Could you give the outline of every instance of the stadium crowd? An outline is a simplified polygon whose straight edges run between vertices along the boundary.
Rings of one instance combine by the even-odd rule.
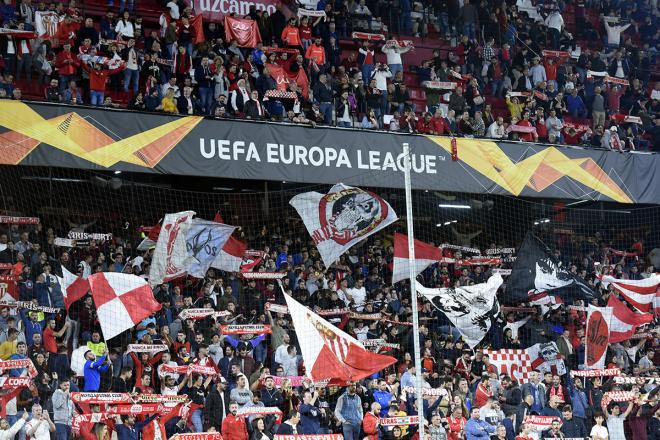
[[[3,74],[0,78],[0,97],[22,99],[21,77],[30,81],[35,74],[44,85],[44,101],[128,108],[132,110],[225,118],[284,121],[289,123],[387,130],[400,132],[481,137],[597,147],[618,150],[658,150],[660,146],[660,120],[658,116],[660,85],[653,83],[659,37],[657,2],[545,1],[535,5],[529,0],[515,2],[431,1],[314,1],[278,7],[272,14],[252,6],[245,17],[252,20],[262,39],[244,47],[227,37],[222,23],[202,22],[183,0],[167,2],[157,28],[149,28],[133,13],[135,1],[112,6],[98,24],[84,15],[74,0],[70,4],[4,0],[0,18],[5,29],[36,30],[35,13],[52,10],[60,17],[56,33],[50,37],[21,38],[20,34],[0,33]],[[404,65],[403,59],[413,51],[412,35],[448,40],[449,48],[435,50],[432,57],[416,65]],[[340,42],[353,38],[358,51],[346,54]],[[566,30],[566,14],[575,14],[575,36]],[[112,100],[109,91],[123,93],[122,105]]]
[[[306,368],[299,351],[300,340],[287,313],[271,313],[269,304],[284,304],[284,297],[273,280],[244,280],[237,274],[210,269],[204,279],[180,278],[154,287],[154,295],[163,309],[108,343],[104,342],[93,297],[85,296],[66,311],[58,279],[64,268],[84,279],[97,272],[121,272],[147,276],[153,250],[136,251],[137,243],[122,237],[121,230],[110,240],[68,248],[54,246],[54,238],[67,233],[67,227],[54,225],[14,226],[0,230],[0,263],[12,265],[5,271],[18,275],[17,299],[62,309],[57,314],[6,307],[0,310],[0,360],[31,359],[37,372],[30,386],[2,405],[1,439],[70,439],[72,425],[77,425],[82,439],[109,439],[114,431],[119,440],[163,438],[153,422],[161,424],[167,437],[183,432],[220,432],[228,440],[267,440],[275,434],[311,434],[342,433],[345,440],[417,439],[416,425],[380,426],[384,418],[419,414],[409,387],[415,387],[410,296],[405,281],[391,286],[392,244],[387,236],[378,235],[359,248],[353,248],[330,267],[325,268],[316,249],[300,236],[264,231],[250,245],[265,252],[254,271],[285,272],[284,289],[298,301],[317,311],[349,309],[362,315],[323,315],[358,340],[382,339],[387,344],[375,349],[398,358],[398,362],[380,373],[342,388],[301,380]],[[519,381],[494,366],[480,348],[524,348],[540,342],[555,341],[569,371],[585,369],[585,313],[564,307],[538,307],[531,320],[521,326],[515,325],[530,313],[513,309],[503,313],[476,350],[469,349],[449,320],[425,299],[420,306],[420,336],[426,429],[432,440],[517,440],[575,438],[597,440],[660,440],[660,405],[653,381],[618,385],[609,376],[587,378],[532,371],[528,381]],[[598,283],[597,272],[633,280],[649,277],[656,271],[648,261],[644,240],[600,234],[552,243],[561,259],[599,292],[593,304],[604,305],[615,291]],[[106,408],[72,402],[72,391],[131,393],[136,400],[142,394],[187,395],[186,411],[101,418]],[[623,376],[658,378],[658,338],[652,336],[609,345],[607,367],[620,367]],[[466,266],[436,262],[422,273],[425,286],[461,286],[484,283],[496,266]],[[220,324],[271,324],[271,334],[230,336],[221,332]],[[560,417],[542,433],[523,421],[530,415]],[[84,374],[78,375],[71,370],[71,351],[86,346]],[[601,405],[607,391],[633,391],[632,400]],[[166,344],[167,351],[129,353],[126,346],[133,344]],[[190,308],[212,308],[222,315],[180,318]],[[174,368],[189,365],[212,367],[214,374],[181,373]],[[3,377],[30,377],[28,368],[14,368],[3,372]],[[443,255],[460,259],[464,251],[446,248]],[[77,413],[101,413],[78,424]],[[491,249],[511,246],[517,243],[481,244]],[[86,225],[70,223],[72,229],[84,233]],[[499,294],[501,304],[507,304],[506,294]],[[276,407],[278,414],[259,410]],[[624,257],[611,248],[626,249]],[[372,313],[381,313],[380,319],[368,318]],[[167,406],[179,405],[174,399]]]

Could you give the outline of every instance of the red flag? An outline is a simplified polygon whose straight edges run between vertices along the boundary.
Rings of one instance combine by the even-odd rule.
[[[203,26],[203,19],[201,15],[190,18],[189,21],[190,25],[195,28],[196,33],[195,34],[195,38],[193,42],[196,44],[205,41],[205,38]]]
[[[0,298],[1,298],[8,294],[15,299],[18,300],[19,298],[16,281],[17,281],[17,275],[0,275]]]
[[[288,295],[284,294],[293,323],[297,334],[305,334],[304,338],[299,339],[302,354],[308,376],[315,382],[328,380],[330,384],[344,385],[349,382],[359,380],[381,371],[398,361],[393,357],[377,354],[368,350],[357,340],[333,325]]]
[[[297,83],[298,87],[302,90],[303,96],[308,97],[309,95],[309,82],[306,74],[303,69],[299,69],[298,72],[289,74],[289,78]]]
[[[261,41],[260,33],[257,24],[254,20],[237,18],[233,17],[225,16],[224,21],[226,37],[226,41],[236,40],[238,46],[251,48],[256,46],[257,43]]]
[[[286,73],[282,66],[275,64],[271,64],[267,63],[266,66],[268,69],[270,75],[276,82],[277,86],[277,90],[282,91],[287,91],[287,85],[289,81]]]
[[[605,365],[605,357],[610,339],[611,323],[613,312],[611,307],[595,307],[590,304],[588,308],[588,316],[586,328],[586,337],[585,364],[587,369],[602,369]]]
[[[627,307],[613,295],[609,296],[607,307],[611,307],[613,311],[612,316],[610,334],[610,343],[617,343],[628,339],[633,336],[637,328],[642,325],[652,322],[654,318],[652,313],[642,314],[636,313]]]
[[[392,279],[393,284],[409,277],[409,259],[408,238],[406,234],[395,233],[394,238],[394,259]],[[418,240],[414,240],[415,256],[415,273],[419,274],[429,266],[435,262],[439,261],[442,257],[442,250],[438,247],[433,246]]]
[[[88,280],[83,279],[73,274],[64,267],[62,267],[63,277],[56,276],[60,285],[63,296],[66,309],[69,309],[70,305],[82,298],[90,291],[90,286]]]

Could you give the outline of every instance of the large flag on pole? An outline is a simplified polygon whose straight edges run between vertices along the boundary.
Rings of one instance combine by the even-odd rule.
[[[394,257],[393,262],[392,285],[409,277],[409,268],[410,264],[409,259],[408,236],[400,233],[394,233]],[[415,261],[414,260],[415,269],[415,273],[419,274],[432,264],[438,261],[442,258],[442,253],[441,249],[421,241],[414,239]]]
[[[610,339],[611,324],[613,311],[611,307],[596,307],[590,304],[588,307],[588,314],[586,330],[586,340],[585,359],[586,369],[603,369],[605,365],[605,361],[607,349]]]
[[[326,194],[311,192],[300,194],[292,198],[289,203],[296,209],[318,249],[325,265],[329,267],[346,251],[351,247],[397,220],[396,214],[392,208],[386,201],[375,194],[368,191],[338,183]]]
[[[342,385],[365,378],[397,362],[396,358],[375,353],[368,350],[357,340],[336,327],[307,308],[285,293],[284,294],[296,333],[305,336],[298,338],[306,370],[306,374],[315,382],[328,380],[330,384]]]
[[[152,289],[144,279],[135,275],[119,273],[102,272],[93,275],[88,278],[92,294],[97,310],[97,315],[105,341],[139,324],[142,320],[161,309],[161,305],[154,298]]]
[[[172,280],[185,274],[191,263],[192,259],[188,254],[187,247],[187,234],[192,222],[195,211],[184,211],[176,213],[166,214],[163,221],[154,252],[149,275],[149,281],[152,286]]]
[[[230,272],[238,272],[241,270],[241,266],[247,248],[247,244],[231,236],[230,236],[218,255],[211,264],[211,267]],[[219,212],[215,214],[214,222],[223,223],[223,219]]]
[[[204,278],[209,268],[221,253],[224,246],[236,227],[201,219],[194,219],[186,235],[186,243],[188,256],[192,258],[188,273],[193,276],[199,278]]]
[[[466,343],[471,347],[476,346],[485,336],[499,312],[499,304],[496,298],[497,289],[502,285],[503,280],[500,274],[495,274],[489,278],[486,283],[454,288],[427,288],[417,282],[417,292],[425,296],[437,308],[444,313],[451,322],[461,333]]]
[[[650,312],[653,307],[657,297],[660,296],[660,275],[654,274],[651,277],[639,280],[629,280],[617,279],[611,276],[601,276],[602,285],[606,288],[611,284],[615,290],[619,293],[635,308],[642,312]]]
[[[593,290],[584,280],[573,274],[562,264],[542,241],[532,233],[528,233],[518,252],[511,274],[507,282],[507,296],[518,302],[524,302],[529,301],[530,297],[539,293],[546,292],[552,295],[559,295],[564,301],[576,299],[591,300],[595,294]]]
[[[636,313],[630,309],[613,295],[609,295],[607,307],[612,308],[612,315],[610,331],[610,343],[615,343],[625,341],[634,335],[638,327],[642,325],[651,323],[655,318],[652,313],[642,314]]]
[[[71,304],[80,299],[88,293],[90,289],[90,285],[88,280],[85,280],[69,271],[63,266],[62,267],[63,277],[56,276],[62,292],[66,309],[68,310]]]

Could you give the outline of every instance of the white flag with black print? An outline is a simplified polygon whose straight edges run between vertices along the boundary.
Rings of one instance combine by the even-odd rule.
[[[345,252],[351,247],[371,235],[381,230],[397,220],[397,216],[393,209],[385,200],[373,193],[368,191],[338,183],[326,194],[311,192],[300,194],[292,198],[289,203],[295,208],[301,217],[321,256],[326,266],[330,266]]]
[[[426,297],[437,308],[447,316],[454,326],[459,330],[467,344],[473,348],[482,340],[489,330],[493,322],[499,313],[499,304],[496,297],[498,288],[502,285],[503,280],[500,274],[495,274],[485,283],[454,288],[427,288],[416,281],[417,292]]]

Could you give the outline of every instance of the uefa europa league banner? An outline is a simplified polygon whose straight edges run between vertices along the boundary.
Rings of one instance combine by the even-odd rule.
[[[195,116],[180,116],[3,100],[0,104],[0,164],[44,166],[186,175],[328,184],[343,183],[356,186],[397,188],[404,187],[402,143],[409,142],[412,153],[412,187],[417,189],[564,199],[616,201],[622,203],[660,204],[660,154],[620,153],[609,151],[463,138],[457,138],[457,160],[452,161],[450,137],[409,135],[346,129],[321,128],[231,120],[217,120]]]

